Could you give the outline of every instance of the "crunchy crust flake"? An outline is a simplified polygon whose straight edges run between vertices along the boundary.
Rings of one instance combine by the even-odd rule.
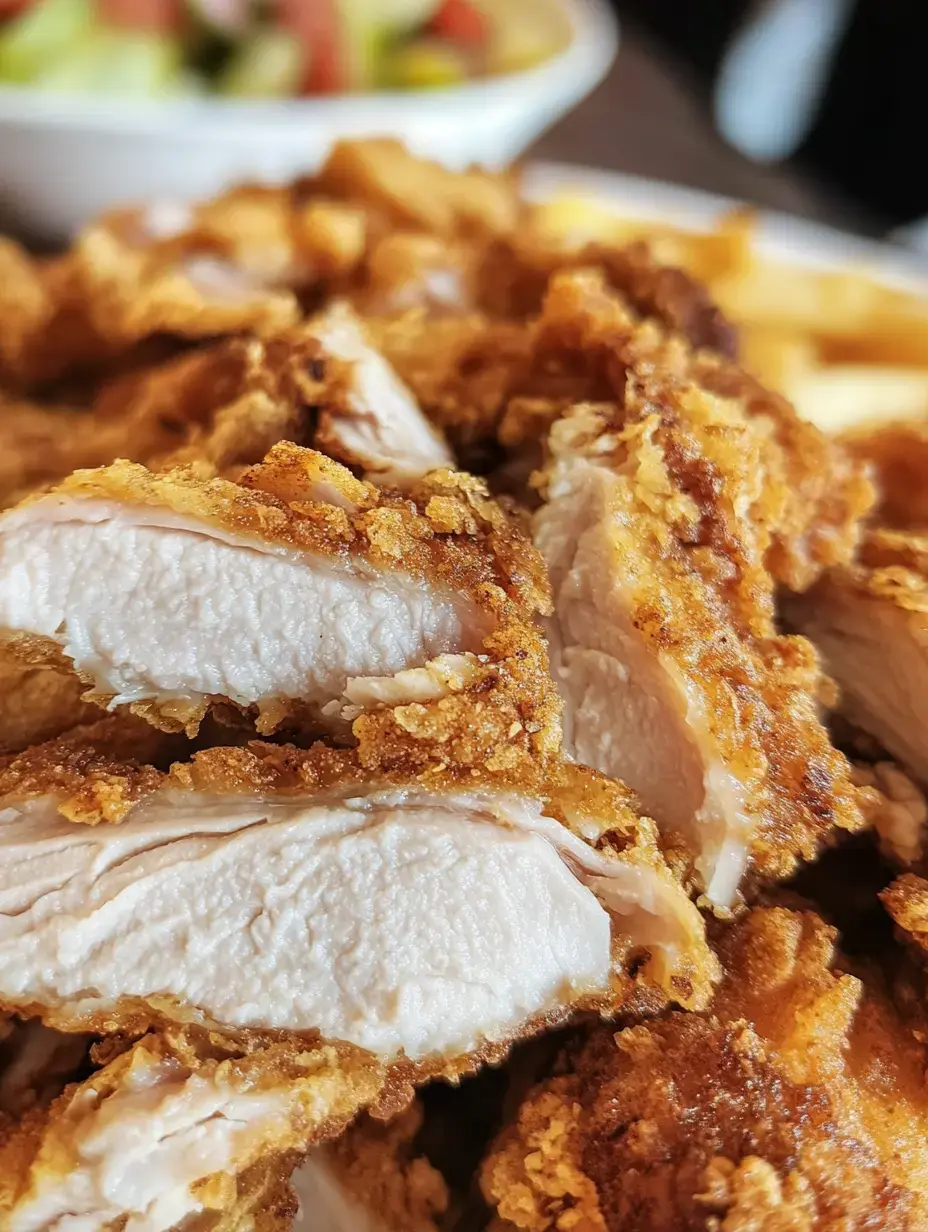
[[[813,1232],[840,1226],[903,1229],[921,1226],[928,1201],[919,1155],[928,1105],[922,1082],[923,1046],[911,1038],[881,992],[878,977],[867,983],[832,970],[834,933],[814,915],[762,908],[751,913],[721,939],[720,952],[727,973],[710,1013],[672,1016],[611,1033],[597,1032],[562,1062],[567,1072],[542,1084],[526,1101],[483,1165],[482,1184],[487,1199],[499,1210],[501,1229],[678,1232],[723,1228],[728,1232],[752,1232],[756,1229]]]

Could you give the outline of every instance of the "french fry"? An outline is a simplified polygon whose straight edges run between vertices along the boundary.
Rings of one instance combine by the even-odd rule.
[[[795,404],[799,413],[828,433],[842,433],[887,421],[928,415],[928,369],[900,368],[859,365],[828,365],[808,372],[786,383],[781,389]]]
[[[590,243],[617,244],[646,239],[660,262],[681,267],[706,284],[719,307],[740,329],[744,365],[766,382],[795,400],[799,411],[827,431],[841,432],[866,423],[928,414],[928,295],[886,285],[869,271],[817,269],[776,262],[759,254],[754,242],[755,220],[752,210],[738,209],[721,218],[713,231],[693,231],[617,212],[586,198],[562,196],[536,208],[533,219],[543,238],[559,237],[567,250]]]

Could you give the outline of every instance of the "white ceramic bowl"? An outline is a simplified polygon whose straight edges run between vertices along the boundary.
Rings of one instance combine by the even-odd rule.
[[[571,37],[563,52],[528,70],[439,90],[272,101],[245,101],[208,98],[156,101],[47,93],[18,88],[0,88],[0,211],[4,225],[48,241],[61,241],[92,215],[116,204],[155,199],[204,197],[247,178],[277,183],[314,169],[336,137],[390,134],[402,138],[415,152],[458,167],[474,162],[497,168],[520,154],[533,139],[584,96],[605,75],[618,47],[618,26],[604,0],[558,0],[570,21]]]

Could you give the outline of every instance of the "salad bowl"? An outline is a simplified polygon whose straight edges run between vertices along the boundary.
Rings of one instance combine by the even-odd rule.
[[[234,183],[253,179],[276,184],[314,170],[337,138],[384,135],[401,138],[413,152],[458,168],[475,162],[492,168],[507,164],[599,82],[612,62],[618,46],[618,26],[605,0],[554,0],[563,9],[570,31],[562,50],[531,68],[437,88],[396,90],[302,98],[252,100],[210,96],[157,99],[0,87],[0,219],[5,227],[50,244],[63,241],[88,219],[106,208],[137,201],[186,200],[208,196]]]

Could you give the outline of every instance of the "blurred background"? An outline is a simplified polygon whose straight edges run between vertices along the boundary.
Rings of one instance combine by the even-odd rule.
[[[240,178],[285,179],[310,168],[335,136],[394,131],[417,151],[458,165],[475,158],[495,166],[521,154],[659,179],[758,203],[873,236],[892,235],[928,213],[928,172],[921,152],[928,8],[922,0],[0,0],[0,207],[58,238],[102,207],[135,197],[206,195]]]
[[[926,115],[925,65],[928,48],[928,5],[914,0],[614,0],[623,28],[621,54],[600,89],[540,143],[545,156],[565,157],[728,194],[877,235],[928,213],[928,164],[921,153]]]

